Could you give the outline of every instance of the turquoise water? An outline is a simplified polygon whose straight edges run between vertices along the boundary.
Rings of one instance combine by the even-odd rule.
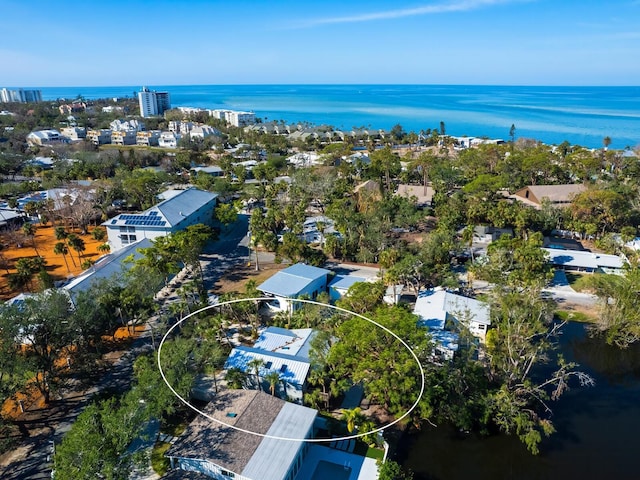
[[[612,138],[611,148],[635,147],[640,144],[640,87],[560,87],[492,86],[404,85],[238,85],[148,86],[153,89],[170,91],[172,106],[191,106],[205,108],[224,108],[253,111],[262,119],[329,124],[344,129],[361,126],[388,129],[399,122],[406,131],[437,129],[443,121],[448,134],[508,139],[511,125],[516,125],[516,137],[531,138],[556,145],[564,141],[599,149],[605,136]],[[115,87],[54,87],[42,88],[43,99],[70,98],[80,94],[87,98],[133,96],[140,86]]]

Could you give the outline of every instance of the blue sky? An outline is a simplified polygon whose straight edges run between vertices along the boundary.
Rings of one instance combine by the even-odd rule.
[[[640,85],[640,0],[438,0],[434,1],[288,0],[192,0],[185,2],[162,0],[113,0],[106,2],[31,0],[1,0],[0,86],[57,86],[219,84],[274,84],[375,83],[533,85]]]

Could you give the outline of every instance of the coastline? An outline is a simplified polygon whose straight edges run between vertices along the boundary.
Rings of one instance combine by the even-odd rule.
[[[508,139],[511,124],[516,126],[518,138],[531,138],[547,144],[559,144],[564,141],[589,148],[601,148],[603,137],[612,138],[611,149],[635,148],[640,142],[640,87],[601,86],[587,87],[448,85],[398,85],[390,84],[368,85],[351,84],[312,85],[308,84],[264,85],[243,84],[239,85],[193,85],[149,86],[170,93],[172,106],[253,111],[258,117],[268,120],[282,120],[288,123],[310,123],[314,125],[330,125],[342,130],[360,126],[389,130],[398,123],[408,132],[436,128],[444,121],[449,135]],[[141,86],[111,86],[107,87],[42,87],[43,99],[74,98],[81,95],[88,99],[123,97],[131,97]]]

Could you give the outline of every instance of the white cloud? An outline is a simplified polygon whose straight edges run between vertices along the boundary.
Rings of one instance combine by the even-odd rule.
[[[523,0],[462,0],[411,8],[400,9],[377,12],[363,13],[350,16],[344,16],[321,18],[294,25],[293,28],[301,28],[322,25],[352,23],[386,20],[415,16],[429,15],[445,13],[464,12],[491,6],[510,3]]]

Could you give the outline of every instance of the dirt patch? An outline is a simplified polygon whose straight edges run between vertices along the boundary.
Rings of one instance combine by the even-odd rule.
[[[255,266],[246,264],[237,267],[225,273],[214,285],[210,292],[218,295],[233,292],[246,292],[246,283],[251,280],[255,281],[257,286],[278,271],[291,265],[286,264],[268,263],[260,266],[260,270],[256,271]]]
[[[96,261],[103,253],[98,251],[98,247],[107,240],[97,241],[89,234],[82,234],[78,231],[68,230],[84,240],[85,250],[79,257],[76,251],[70,248],[69,254],[65,256],[54,253],[55,244],[59,242],[55,236],[55,228],[51,225],[35,225],[34,243],[30,238],[24,239],[21,247],[16,247],[8,234],[4,233],[0,234],[0,242],[3,246],[1,253],[4,259],[3,272],[0,276],[0,300],[6,300],[20,293],[9,289],[7,280],[9,273],[16,273],[15,264],[18,259],[25,258],[35,258],[39,255],[46,260],[46,270],[56,281],[63,280],[76,276],[83,271],[81,263],[86,260]],[[91,232],[93,227],[88,228]],[[34,284],[38,283],[34,279]]]

